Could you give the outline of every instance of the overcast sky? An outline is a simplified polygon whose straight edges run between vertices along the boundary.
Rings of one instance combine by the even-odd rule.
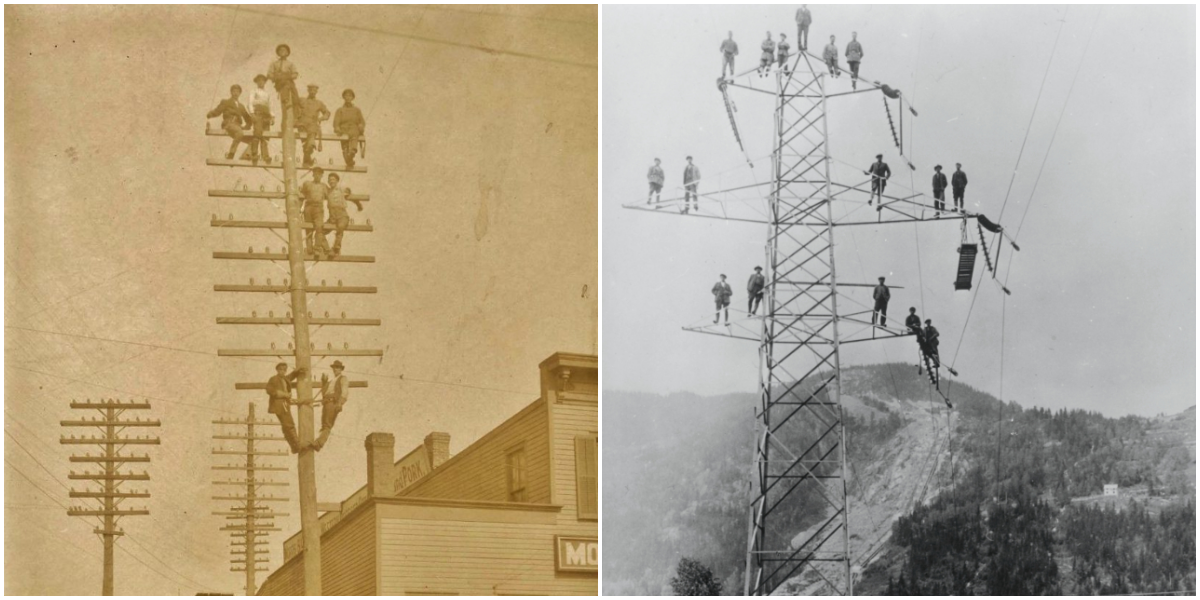
[[[309,281],[379,286],[379,295],[311,299],[313,315],[383,318],[382,328],[324,328],[313,335],[315,344],[386,349],[384,359],[344,359],[352,378],[369,380],[370,389],[355,389],[317,463],[320,501],[340,501],[365,483],[364,437],[373,430],[395,434],[398,456],[417,446],[429,431],[449,431],[455,453],[539,397],[538,363],[556,351],[594,353],[597,349],[597,11],[595,7],[103,7],[11,7],[6,7],[5,154],[5,542],[6,592],[74,595],[99,593],[101,546],[84,519],[69,517],[47,494],[65,504],[69,447],[59,446],[59,420],[72,417],[71,399],[149,397],[162,424],[162,447],[152,449],[150,515],[122,522],[131,536],[117,543],[149,566],[117,551],[118,594],[192,594],[201,589],[241,593],[241,574],[229,572],[228,539],[212,500],[211,420],[241,415],[252,398],[265,410],[265,393],[233,391],[234,381],[266,381],[274,359],[217,359],[216,349],[287,347],[287,332],[271,327],[215,326],[215,316],[283,315],[288,306],[265,294],[214,294],[213,283],[282,282],[284,271],[259,261],[214,261],[211,251],[279,248],[285,242],[263,230],[213,230],[209,216],[282,221],[280,213],[264,201],[207,198],[207,189],[276,184],[263,172],[206,167],[204,160],[223,156],[229,139],[204,137],[205,115],[235,82],[249,91],[254,75],[267,69],[277,43],[290,43],[303,86],[315,81],[331,111],[340,105],[341,89],[353,87],[367,121],[369,175],[346,175],[344,184],[372,196],[365,212],[350,215],[377,227],[373,234],[347,233],[342,253],[376,255],[375,265],[318,265]],[[293,484],[281,533],[271,535],[271,568],[279,566],[281,541],[296,530],[299,513]],[[322,157],[342,161],[337,143],[326,141]]]
[[[839,229],[836,253],[840,281],[871,283],[882,274],[895,286],[889,312],[900,317],[913,305],[942,331],[941,357],[957,365],[963,381],[1027,406],[1082,408],[1110,415],[1173,413],[1195,404],[1195,13],[1192,7],[814,5],[809,49],[818,54],[833,33],[842,52],[854,30],[863,46],[862,72],[902,90],[921,115],[905,122],[905,149],[918,169],[910,176],[892,141],[878,92],[829,100],[829,133],[834,179],[852,184],[881,151],[893,170],[891,192],[911,186],[928,195],[934,165],[961,162],[970,179],[966,197],[970,210],[986,213],[1015,233],[1027,209],[1015,256],[1006,248],[1001,262],[1012,296],[985,280],[982,256],[974,271],[979,294],[968,321],[973,292],[953,291],[960,229],[949,223]],[[744,310],[746,277],[763,261],[764,226],[629,211],[621,204],[645,201],[647,168],[662,157],[669,195],[678,195],[686,156],[692,154],[705,177],[702,192],[770,175],[765,159],[751,175],[734,140],[715,80],[720,68],[719,44],[731,29],[740,47],[739,72],[755,64],[766,31],[795,37],[794,5],[784,6],[611,6],[604,8],[603,179],[605,388],[666,393],[682,389],[705,394],[756,389],[756,343],[683,332],[680,327],[711,319],[711,288],[720,272],[730,275],[734,308]],[[734,89],[738,123],[751,158],[771,154],[771,97]],[[847,346],[841,355],[843,365],[917,360],[912,339]],[[842,291],[869,303],[869,289]],[[833,82],[832,91],[849,91],[847,77]],[[1005,354],[1001,379],[1002,315]]]

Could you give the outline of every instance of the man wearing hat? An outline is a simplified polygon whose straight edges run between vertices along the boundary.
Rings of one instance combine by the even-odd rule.
[[[330,389],[328,376],[323,374],[321,391],[323,396],[320,434],[312,444],[312,448],[319,451],[327,441],[338,415],[341,411],[348,399],[349,393],[349,379],[343,374],[344,366],[339,360],[332,363],[331,367],[334,373],[333,387]]]
[[[965,172],[961,170],[961,163],[956,163],[956,170],[952,176],[951,180],[951,184],[953,192],[953,198],[956,212],[964,211],[964,200],[965,188],[968,182]]]
[[[720,281],[716,282],[712,289],[716,305],[716,317],[714,320],[714,324],[719,322],[722,308],[724,309],[726,325],[729,325],[728,308],[732,294],[731,286],[727,283],[725,274],[720,274]]]
[[[335,231],[335,239],[331,252],[332,257],[336,258],[340,253],[344,233],[350,222],[346,206],[347,201],[353,202],[361,213],[362,205],[360,201],[350,198],[351,190],[340,186],[340,176],[335,173],[331,173],[328,178],[328,198],[329,220],[324,224]]]
[[[939,211],[935,214],[935,218],[940,218],[940,212],[945,210],[944,195],[944,191],[948,184],[946,176],[941,172],[942,166],[936,165],[932,182],[935,210]]]
[[[658,194],[658,202],[661,202],[661,192],[665,177],[664,171],[661,167],[661,160],[655,157],[653,166],[649,170],[647,176],[649,183],[649,192],[647,204],[651,203],[651,198]]]
[[[345,164],[349,168],[353,168],[355,164],[354,160],[359,144],[359,140],[365,132],[365,120],[360,109],[352,103],[356,96],[352,89],[345,89],[342,94],[344,105],[337,110],[334,119],[334,130],[337,135],[345,135],[348,139],[342,141],[342,147]]]
[[[250,145],[250,155],[252,163],[257,164],[260,154],[268,165],[271,161],[265,134],[272,125],[273,118],[270,111],[270,101],[269,92],[265,89],[266,75],[259,74],[253,79],[257,87],[250,94],[250,110],[253,121],[254,138]]]
[[[747,286],[747,291],[749,296],[748,307],[748,312],[752,315],[756,314],[756,311],[763,297],[763,290],[765,287],[765,278],[762,274],[762,267],[756,266],[753,273],[750,277]]]
[[[321,167],[312,168],[312,180],[304,183],[301,188],[301,193],[304,198],[303,213],[304,219],[313,226],[306,233],[306,251],[313,253],[320,259],[325,259],[329,253],[328,243],[324,231],[324,205],[328,198],[329,190],[328,186],[321,181],[324,171]]]
[[[937,369],[940,365],[940,360],[938,352],[939,338],[939,332],[931,325],[931,319],[925,319],[926,326],[924,332],[925,351],[927,356],[933,361],[933,367]]]
[[[880,327],[886,327],[887,309],[888,302],[890,301],[890,290],[884,283],[886,278],[878,277],[879,284],[874,289],[873,293],[874,303],[874,309],[872,313],[872,325],[876,324],[876,317],[878,316]]]
[[[310,83],[307,87],[308,96],[300,101],[297,119],[296,128],[305,134],[303,145],[304,156],[303,161],[303,166],[308,167],[313,165],[312,153],[321,134],[321,122],[329,119],[331,114],[324,103],[316,98],[319,85]]]
[[[229,150],[226,154],[226,159],[233,159],[239,146],[244,140],[244,128],[250,127],[251,121],[250,115],[238,99],[242,90],[240,86],[235,84],[230,89],[230,97],[221,101],[215,108],[207,113],[207,118],[222,117],[222,128],[233,140]]]
[[[277,416],[280,422],[283,434],[293,453],[298,453],[300,449],[295,424],[290,411],[290,405],[292,401],[292,383],[300,376],[305,376],[306,370],[298,369],[289,374],[287,372],[287,363],[281,362],[276,365],[276,375],[270,378],[266,387],[266,391],[269,398],[269,405],[268,412]]]
[[[267,78],[273,82],[280,97],[282,107],[286,110],[294,108],[294,103],[298,98],[298,93],[295,86],[295,80],[299,76],[294,66],[288,59],[290,55],[290,47],[286,44],[279,44],[276,49],[277,60],[271,63],[267,72]]]
[[[685,168],[684,178],[685,192],[685,200],[682,213],[688,213],[688,201],[690,197],[693,201],[697,211],[699,207],[698,198],[698,184],[700,180],[700,172],[697,166],[692,163],[692,156],[686,156],[687,164]]]
[[[885,189],[887,181],[890,176],[890,169],[886,163],[884,163],[882,154],[876,154],[877,162],[873,163],[865,173],[871,175],[872,191],[871,197],[867,205],[871,205],[873,199],[878,196],[880,203],[880,207],[876,209],[881,211],[882,205],[882,195]]]

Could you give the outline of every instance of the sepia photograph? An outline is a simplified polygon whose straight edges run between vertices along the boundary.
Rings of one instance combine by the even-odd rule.
[[[595,5],[58,5],[5,6],[4,483],[4,593],[12,595],[599,595],[599,7]]]
[[[604,394],[603,517],[604,595],[1196,595],[1196,11],[1191,5],[796,5],[615,5],[603,7],[602,172]]]

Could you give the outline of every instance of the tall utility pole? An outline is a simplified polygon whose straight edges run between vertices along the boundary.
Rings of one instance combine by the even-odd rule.
[[[69,497],[98,500],[99,508],[72,506],[67,515],[97,518],[100,526],[93,531],[103,538],[104,549],[102,595],[110,596],[114,594],[114,547],[116,538],[125,532],[117,526],[121,517],[150,515],[148,508],[125,508],[121,506],[126,499],[151,497],[147,490],[123,490],[120,485],[128,481],[149,481],[149,473],[121,472],[121,468],[128,463],[150,463],[149,455],[127,455],[122,453],[126,446],[143,445],[159,445],[160,439],[148,436],[121,437],[126,428],[160,427],[158,420],[122,419],[126,410],[150,410],[150,403],[105,399],[98,402],[70,402],[71,409],[98,411],[100,417],[60,421],[62,427],[96,428],[100,436],[77,437],[73,435],[60,438],[60,444],[71,445],[99,446],[101,453],[95,456],[89,452],[82,456],[71,455],[70,463],[97,463],[101,471],[94,473],[89,469],[82,473],[70,472],[67,479],[88,481],[100,484],[100,489],[70,490]]]
[[[381,320],[329,316],[313,318],[310,312],[308,294],[375,294],[375,286],[342,286],[340,279],[336,286],[308,284],[309,271],[321,263],[375,263],[374,256],[349,255],[321,259],[305,249],[305,231],[315,225],[304,220],[299,191],[299,170],[311,171],[310,167],[297,168],[293,110],[284,108],[280,132],[271,132],[265,137],[282,139],[282,164],[255,165],[244,160],[208,159],[207,165],[269,171],[283,167],[283,192],[267,192],[264,185],[254,192],[244,183],[241,189],[209,190],[209,196],[223,198],[283,199],[286,222],[264,221],[220,220],[214,215],[211,225],[215,227],[274,230],[287,228],[286,252],[213,252],[213,259],[238,260],[288,261],[288,276],[281,285],[256,285],[252,278],[249,285],[216,284],[213,291],[229,292],[272,293],[288,304],[290,309],[285,318],[267,317],[217,317],[217,324],[256,325],[291,325],[289,350],[265,349],[220,349],[217,355],[228,357],[294,357],[295,367],[311,375],[297,379],[296,398],[299,452],[298,467],[300,513],[304,547],[304,579],[306,595],[321,595],[321,556],[315,469],[315,452],[310,445],[315,440],[314,405],[321,402],[314,396],[313,357],[382,357],[384,351],[371,349],[350,349],[346,343],[338,350],[331,344],[319,351],[310,340],[310,326],[379,326]],[[365,174],[367,167],[329,164],[324,171]],[[240,382],[234,387],[239,390],[263,390],[264,382]],[[373,232],[368,219],[366,226],[350,224],[347,232]],[[351,381],[350,388],[368,387],[366,381]],[[211,136],[223,136],[222,130],[209,128],[206,133]],[[322,139],[345,140],[345,136],[323,134]],[[370,197],[359,194],[348,199],[366,202]],[[360,188],[359,182],[346,182],[346,187]]]
[[[879,195],[871,205],[871,178],[847,184],[835,181],[830,174],[832,158],[827,123],[828,100],[840,96],[881,93],[904,103],[894,89],[859,78],[858,89],[832,91],[820,58],[802,52],[791,61],[789,72],[778,71],[766,86],[751,70],[717,82],[733,120],[729,88],[740,88],[772,98],[773,131],[770,181],[719,190],[704,189],[700,208],[687,211],[678,198],[652,206],[643,200],[623,206],[656,214],[675,214],[674,206],[688,216],[767,225],[763,311],[723,325],[709,322],[685,330],[758,342],[760,359],[755,460],[752,475],[756,488],[750,508],[744,594],[767,595],[798,575],[837,594],[853,595],[853,575],[844,419],[841,397],[841,350],[844,345],[910,336],[901,325],[874,325],[870,282],[842,282],[835,267],[835,231],[840,227],[935,222],[934,206],[918,192],[903,196]],[[936,222],[960,224],[978,214],[944,213]],[[807,530],[795,530],[800,515],[818,518]],[[747,189],[761,189],[761,201],[746,201]],[[858,173],[865,165],[852,165]],[[931,385],[939,380],[931,373]]]
[[[227,464],[214,466],[213,470],[238,471],[244,474],[244,479],[216,480],[213,484],[238,488],[244,495],[226,495],[214,496],[214,500],[233,501],[235,505],[226,511],[214,511],[214,515],[225,517],[231,523],[220,530],[231,532],[232,572],[246,572],[245,592],[248,597],[257,591],[256,573],[269,570],[257,565],[267,563],[267,533],[280,530],[273,522],[274,517],[290,516],[286,513],[275,512],[269,503],[287,501],[286,497],[261,493],[260,488],[271,486],[284,487],[288,483],[271,480],[267,473],[288,470],[284,467],[278,467],[259,460],[264,457],[288,456],[288,452],[263,450],[259,443],[285,441],[284,437],[263,435],[263,430],[268,430],[278,423],[255,419],[255,403],[249,402],[247,417],[243,420],[214,420],[213,424],[219,428],[232,426],[244,430],[233,433],[219,432],[213,435],[213,440],[231,440],[235,445],[244,444],[232,450],[221,448],[213,449],[214,454],[244,457],[242,464]]]

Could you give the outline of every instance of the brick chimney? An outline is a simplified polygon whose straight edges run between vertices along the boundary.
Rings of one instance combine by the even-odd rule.
[[[395,439],[393,435],[389,433],[373,432],[366,437],[365,444],[367,455],[367,488],[369,497],[387,497],[392,495],[395,476],[394,471],[394,455]]]
[[[448,460],[450,456],[449,449],[450,435],[444,432],[432,432],[425,437],[424,442],[427,451],[429,455],[431,469],[435,469],[441,464]]]

